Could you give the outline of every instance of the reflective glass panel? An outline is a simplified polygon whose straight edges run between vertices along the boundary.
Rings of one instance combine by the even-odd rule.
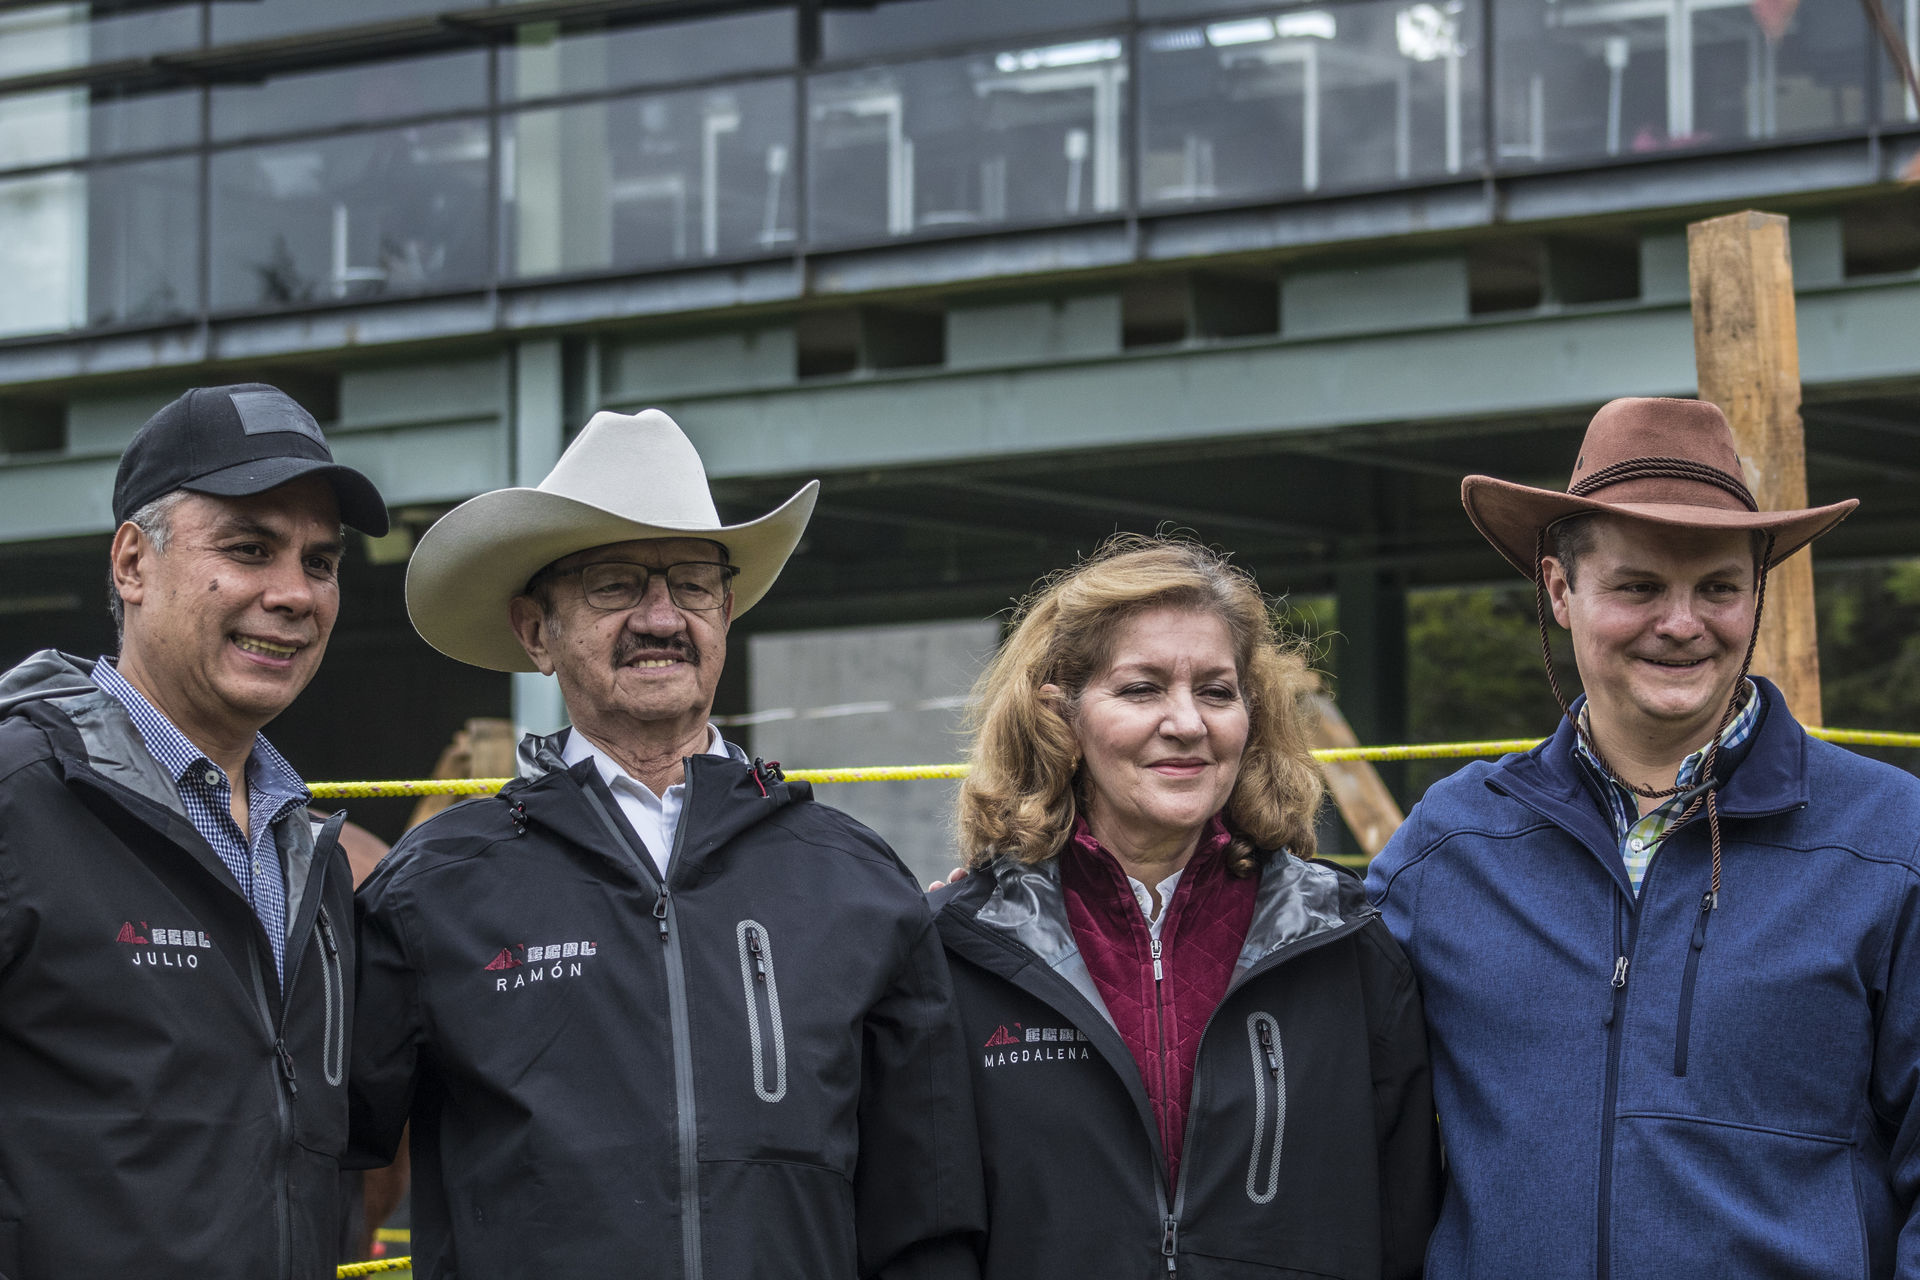
[[[49,4],[0,10],[0,79],[179,50],[196,46],[200,40],[199,5],[164,6],[90,18],[81,4]]]
[[[198,292],[196,160],[187,158],[49,172],[0,181],[0,277],[9,283],[0,293],[0,335],[55,332],[83,326],[166,319],[196,311]]]
[[[572,33],[559,33],[552,24],[530,24],[520,30],[518,43],[502,48],[500,78],[502,98],[509,100],[639,87],[645,85],[702,79],[743,71],[770,70],[793,65],[797,54],[795,10],[776,9],[701,20]]]
[[[88,237],[88,323],[97,325],[167,321],[200,311],[199,160],[193,156],[97,167],[87,173],[90,189]]]
[[[216,86],[212,91],[211,126],[216,141],[484,107],[486,98],[487,54],[483,51],[466,52],[358,65],[322,71],[277,76],[257,84]]]
[[[1478,7],[1444,0],[1440,3],[1354,3],[1285,10],[1147,30],[1142,37],[1141,199],[1144,206],[1293,194],[1421,180],[1473,172],[1481,165],[1481,102]]]
[[[809,235],[818,244],[867,241],[949,227],[1056,221],[1115,213],[1122,207],[1127,183],[1123,145],[1127,70],[1123,40],[1104,36],[1036,46],[1013,44],[966,57],[815,76],[809,84]]]
[[[1901,73],[1885,50],[1881,49],[1878,55],[1881,59],[1880,83],[1882,88],[1878,120],[1897,126],[1920,123],[1920,100],[1908,89]],[[1886,0],[1888,10],[1896,25],[1910,65],[1920,70],[1920,0]]]
[[[781,250],[795,241],[795,200],[791,160],[794,130],[793,82],[782,79],[520,112],[502,119],[502,229],[507,273],[520,276],[607,270]]]
[[[210,3],[212,39],[217,44],[255,40],[326,29],[335,29],[376,23],[445,10],[476,6],[456,0],[226,0],[214,0]]]
[[[822,54],[829,60],[860,58],[889,53],[993,41],[1027,34],[1122,22],[1128,17],[1126,0],[1048,0],[1043,4],[1025,0],[887,0],[878,4],[825,8],[820,17]]]
[[[1499,160],[1508,163],[1653,153],[1697,146],[1728,146],[1856,126],[1865,122],[1866,27],[1859,5],[1801,3],[1782,32],[1770,35],[1746,0],[1495,0]]]
[[[198,91],[188,90],[128,96],[91,96],[84,86],[0,97],[0,169],[59,163],[83,158],[188,145],[197,140],[199,125]]]
[[[212,305],[219,309],[268,307],[337,299],[421,292],[475,286],[487,278],[486,182],[488,167],[488,131],[477,119],[218,153],[212,161]]]

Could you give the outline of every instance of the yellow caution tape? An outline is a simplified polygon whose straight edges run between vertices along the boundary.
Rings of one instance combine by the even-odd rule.
[[[341,1265],[335,1269],[340,1280],[384,1272],[412,1270],[411,1256],[389,1259],[377,1260]]]
[[[1373,762],[1380,763],[1435,759],[1486,758],[1530,750],[1544,741],[1538,737],[1467,742],[1318,749],[1311,754],[1322,763]],[[310,784],[314,798],[399,797],[437,795],[474,796],[494,793],[511,780],[507,778],[326,782]],[[866,766],[786,770],[786,778],[821,784],[884,781],[957,779],[966,776],[969,767],[963,763],[900,766]],[[1920,733],[1867,730],[1807,728],[1808,735],[1836,744],[1900,748],[1920,748]]]

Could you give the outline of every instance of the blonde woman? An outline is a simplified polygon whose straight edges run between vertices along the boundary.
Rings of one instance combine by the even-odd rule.
[[[1438,1159],[1424,1030],[1411,970],[1352,875],[1311,859],[1322,785],[1302,721],[1312,678],[1299,648],[1279,639],[1255,581],[1216,553],[1185,540],[1123,537],[1042,585],[1019,611],[1013,633],[975,687],[972,771],[961,792],[958,823],[970,873],[935,897],[967,1035],[990,1207],[984,1277],[1417,1277],[1438,1200]]]

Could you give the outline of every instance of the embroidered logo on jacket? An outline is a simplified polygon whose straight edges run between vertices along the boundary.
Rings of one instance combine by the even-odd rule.
[[[1042,1062],[1089,1060],[1091,1054],[1087,1036],[1074,1027],[1025,1027],[1016,1022],[1000,1025],[984,1045],[983,1064],[986,1068]]]
[[[211,949],[211,942],[205,931],[173,928],[151,928],[146,921],[123,923],[114,939],[118,943],[149,950],[135,950],[131,958],[133,966],[197,969],[200,958],[196,951]]]
[[[495,978],[496,991],[505,991],[550,981],[558,981],[583,976],[584,959],[597,956],[597,943],[583,940],[575,942],[555,943],[541,945],[511,944],[503,948],[483,966],[483,970],[501,975]]]

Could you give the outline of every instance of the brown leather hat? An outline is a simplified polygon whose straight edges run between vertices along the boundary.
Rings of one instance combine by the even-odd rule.
[[[1592,418],[1565,493],[1528,487],[1482,475],[1465,477],[1461,500],[1474,524],[1510,564],[1532,580],[1539,533],[1561,519],[1587,513],[1611,513],[1671,528],[1767,530],[1775,536],[1769,568],[1838,524],[1859,504],[1856,498],[1817,508],[1775,512],[1760,511],[1744,479],[1730,426],[1720,409],[1708,401],[1665,398],[1622,398],[1606,404]]]

